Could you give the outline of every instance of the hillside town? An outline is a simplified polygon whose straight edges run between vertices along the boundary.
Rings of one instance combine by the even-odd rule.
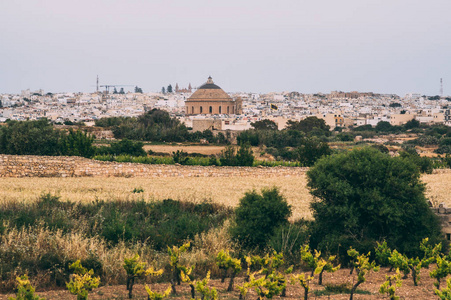
[[[250,128],[252,122],[267,119],[274,121],[280,129],[284,128],[288,120],[301,120],[309,116],[315,116],[325,120],[332,130],[338,127],[345,128],[367,125],[376,126],[379,121],[386,121],[394,125],[401,125],[413,119],[425,124],[443,124],[451,127],[451,97],[439,96],[428,96],[412,93],[401,97],[394,94],[385,94],[333,91],[328,94],[304,94],[297,92],[274,92],[263,94],[242,92],[238,93],[226,93],[214,83],[210,77],[205,85],[194,91],[190,88],[179,88],[177,83],[174,91],[151,92],[143,93],[137,86],[134,92],[122,92],[64,93],[52,93],[42,90],[25,90],[18,94],[0,94],[0,123],[9,120],[34,120],[46,118],[57,124],[84,122],[88,126],[100,118],[123,116],[135,117],[155,108],[167,111],[195,130],[203,130],[213,127],[223,130],[245,130]],[[202,107],[194,109],[189,103],[211,103],[225,100],[238,105],[222,110],[206,106],[202,112]],[[196,97],[202,91],[221,93],[221,97],[229,99],[216,99],[218,95],[207,94]]]

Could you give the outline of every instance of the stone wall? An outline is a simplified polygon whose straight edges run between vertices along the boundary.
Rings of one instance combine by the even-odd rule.
[[[237,176],[266,177],[281,177],[298,176],[306,173],[307,168],[289,167],[230,167],[165,165],[155,165],[128,163],[104,162],[78,157],[52,156],[26,156],[0,155],[0,177],[81,177],[85,176],[106,177],[233,177]]]

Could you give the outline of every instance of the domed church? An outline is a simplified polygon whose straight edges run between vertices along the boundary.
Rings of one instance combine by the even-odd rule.
[[[186,111],[186,115],[204,115],[208,114],[212,115],[217,114],[241,114],[241,110],[242,102],[240,98],[236,99],[233,99],[225,92],[221,88],[215,84],[210,76],[205,84],[201,86],[185,101]]]

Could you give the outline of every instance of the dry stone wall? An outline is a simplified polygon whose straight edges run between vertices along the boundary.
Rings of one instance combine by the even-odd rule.
[[[304,174],[308,168],[288,167],[240,167],[192,166],[170,165],[156,165],[129,163],[105,162],[78,157],[52,156],[28,156],[0,155],[0,177],[81,177],[88,176],[97,177],[232,177],[241,176],[258,177],[281,177],[298,176]]]

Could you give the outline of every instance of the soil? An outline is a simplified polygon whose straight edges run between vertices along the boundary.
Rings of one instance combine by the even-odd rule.
[[[430,278],[428,274],[432,268],[429,270],[423,269],[421,273],[421,277],[418,287],[414,286],[411,276],[403,280],[401,287],[397,288],[397,295],[402,299],[416,299],[420,300],[427,299],[439,299],[434,293],[434,279]],[[379,299],[389,299],[387,295],[383,295],[379,294],[379,287],[385,280],[385,275],[394,273],[389,273],[387,268],[382,268],[378,273],[370,272],[367,276],[367,281],[358,286],[358,290],[368,292],[371,294],[354,294],[354,300]],[[115,286],[103,286],[93,291],[89,294],[89,299],[128,299],[128,294],[125,285],[119,285]],[[323,284],[334,284],[338,285],[348,282],[351,286],[356,280],[356,274],[350,275],[348,269],[343,269],[331,274],[327,273],[323,275]],[[235,292],[226,292],[228,281],[221,283],[219,279],[210,280],[209,286],[218,289],[219,299],[238,299],[239,295],[236,286],[243,284],[243,278],[237,278],[235,282]],[[339,294],[316,296],[315,291],[323,290],[324,286],[317,285],[317,277],[311,285],[311,289],[309,295],[309,299],[329,299],[342,300],[349,299],[349,294]],[[77,299],[66,290],[37,291],[38,296],[44,297],[49,300],[64,299]],[[304,291],[299,285],[293,285],[289,284],[287,288],[287,297],[282,298],[277,296],[272,299],[284,299],[288,300],[303,299]],[[181,286],[176,287],[178,295],[171,295],[169,299],[191,299],[190,294],[190,288],[185,282]],[[133,299],[147,299],[146,292],[143,284],[135,284],[133,291]],[[161,283],[157,284],[149,284],[152,290],[163,292],[169,287],[169,283]],[[251,289],[245,299],[257,300],[255,292]],[[9,295],[0,295],[0,299],[7,299],[11,294]],[[441,288],[443,289],[446,285],[446,281],[442,280]]]

